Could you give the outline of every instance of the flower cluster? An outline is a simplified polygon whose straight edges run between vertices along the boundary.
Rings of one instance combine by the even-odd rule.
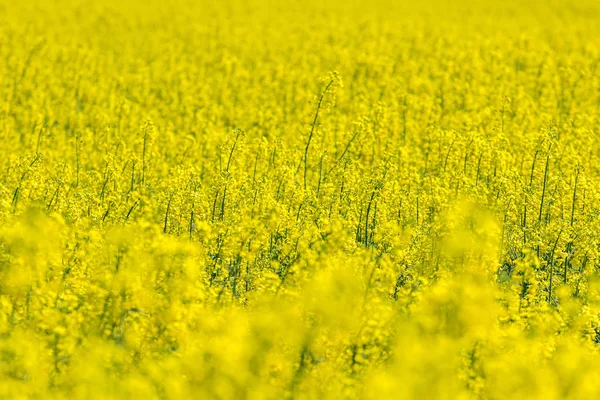
[[[415,4],[386,0],[372,2],[232,0],[217,2],[116,0],[0,1],[0,398],[296,399],[599,398],[600,267],[600,78],[600,3],[594,0],[518,1],[429,0]]]

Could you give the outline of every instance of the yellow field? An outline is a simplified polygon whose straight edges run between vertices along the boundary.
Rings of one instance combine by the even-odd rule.
[[[599,399],[600,387],[600,2],[593,0],[322,1],[228,0],[210,2],[187,0],[0,0],[0,399]]]

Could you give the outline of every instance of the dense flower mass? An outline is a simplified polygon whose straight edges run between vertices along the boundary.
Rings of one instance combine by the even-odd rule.
[[[95,399],[523,399],[600,398],[600,6],[598,0],[319,1],[226,0],[214,2],[189,0],[0,0],[0,398]]]

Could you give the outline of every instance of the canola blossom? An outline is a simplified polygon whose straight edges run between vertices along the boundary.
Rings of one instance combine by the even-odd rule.
[[[186,0],[0,0],[0,399],[600,399],[600,3],[596,0],[425,0],[421,2],[382,0],[226,0],[213,2]]]

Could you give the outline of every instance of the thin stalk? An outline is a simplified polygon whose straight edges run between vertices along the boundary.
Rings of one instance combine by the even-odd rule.
[[[240,128],[239,130],[238,128],[236,137],[231,149],[230,152],[228,160],[226,170],[224,171],[229,172],[233,156],[239,137],[243,131]],[[257,157],[258,159],[258,154]]]
[[[218,189],[217,189],[213,203],[212,211],[211,216],[211,221],[214,222],[216,207],[217,202],[220,190]]]
[[[573,226],[574,222],[574,216],[576,204],[577,189],[579,173],[579,170],[576,171],[575,180],[573,193],[572,202],[571,219],[570,223],[571,227]]]
[[[192,208],[192,210],[190,215],[189,228],[189,240],[193,239],[192,238],[194,226],[194,212]],[[193,208],[193,206],[191,207]]]
[[[138,203],[139,201],[139,199],[135,201],[135,202],[131,207],[126,215],[125,220],[125,222],[127,222],[131,214]]]
[[[331,167],[327,173],[327,176],[331,175],[330,174],[336,167],[343,158],[351,145],[356,138],[360,132],[358,129],[353,136],[347,144],[344,150],[341,155],[336,161],[332,167]]]
[[[540,224],[542,219],[543,208],[546,190],[549,168],[549,163],[550,157],[548,154],[546,161],[544,176],[543,186],[541,199],[539,212],[538,221]]]
[[[171,194],[171,195],[168,202],[165,214],[164,221],[163,233],[167,233],[168,220],[170,209],[171,204],[174,194]]]
[[[562,233],[562,229],[558,235],[554,245],[551,253],[550,268],[549,289],[548,303],[550,303],[552,299],[553,282],[554,266],[554,256],[557,245],[559,240]]]
[[[370,200],[367,207],[365,221],[365,234],[364,239],[365,237],[364,243],[365,247],[368,247],[369,243],[369,231],[368,233],[369,225],[369,216],[371,208],[376,192],[374,190],[371,195]]]
[[[333,84],[334,80],[332,79],[325,88],[322,92],[318,102],[317,107],[308,138],[305,148],[303,159],[304,167],[304,189],[307,190],[307,180],[308,160],[309,150],[310,144],[312,140],[318,120],[319,114],[324,97],[330,86]]]

